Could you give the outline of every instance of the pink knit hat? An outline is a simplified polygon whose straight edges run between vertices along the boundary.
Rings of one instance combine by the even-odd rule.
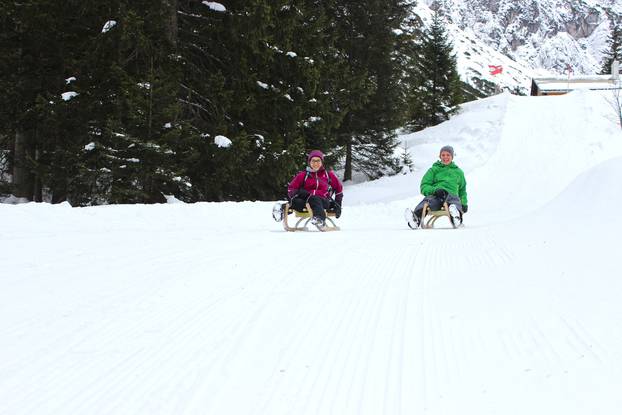
[[[324,154],[319,150],[312,150],[308,155],[307,162],[309,163],[311,159],[311,158],[316,157],[320,158],[323,162],[324,158]]]

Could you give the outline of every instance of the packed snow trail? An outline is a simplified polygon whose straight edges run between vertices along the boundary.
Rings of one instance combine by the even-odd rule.
[[[216,203],[115,206],[73,209],[65,205],[0,205],[0,284],[0,414],[383,414],[615,414],[622,405],[622,287],[618,262],[622,217],[609,213],[609,206],[622,206],[622,135],[595,94],[570,95],[556,100],[502,96],[471,103],[452,121],[409,137],[416,173],[347,187],[341,233],[287,233],[270,218],[271,202]],[[403,209],[419,201],[418,181],[442,144],[453,144],[469,183],[470,208],[464,230],[409,231],[402,218]],[[501,194],[510,213],[504,219],[496,202]]]

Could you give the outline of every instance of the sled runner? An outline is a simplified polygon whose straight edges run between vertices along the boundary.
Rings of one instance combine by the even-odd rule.
[[[283,226],[286,231],[310,231],[307,226],[312,219],[312,211],[308,203],[306,205],[306,209],[301,212],[297,211],[290,207],[289,203],[286,203],[283,213]],[[335,216],[335,212],[331,210],[326,210],[326,216],[325,226],[316,226],[318,230],[323,232],[330,231],[336,231],[340,229],[331,218]],[[294,226],[289,226],[288,219],[291,214],[294,214],[294,218],[297,220]]]
[[[441,210],[433,211],[430,208],[429,204],[426,202],[423,207],[422,213],[421,228],[424,229],[430,229],[434,227],[434,224],[438,218],[443,217],[447,217],[451,224],[453,228],[457,228],[462,226],[462,223],[458,224],[455,224],[453,219],[450,214],[448,206],[446,202],[443,203]]]

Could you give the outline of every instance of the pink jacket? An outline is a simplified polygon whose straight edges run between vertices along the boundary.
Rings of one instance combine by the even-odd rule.
[[[311,195],[316,195],[326,199],[330,198],[329,189],[329,177],[330,179],[330,186],[335,193],[335,201],[340,204],[343,197],[343,186],[332,170],[328,172],[322,167],[321,169],[314,173],[308,166],[307,169],[298,173],[288,185],[288,195],[290,199],[294,197],[299,190],[303,188]]]

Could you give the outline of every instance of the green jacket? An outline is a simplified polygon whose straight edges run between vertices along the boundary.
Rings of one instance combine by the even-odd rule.
[[[425,196],[429,196],[433,194],[436,189],[444,189],[450,194],[459,197],[463,206],[468,204],[466,188],[466,182],[463,171],[453,162],[445,166],[441,161],[437,161],[432,166],[425,174],[421,180],[420,191]]]

